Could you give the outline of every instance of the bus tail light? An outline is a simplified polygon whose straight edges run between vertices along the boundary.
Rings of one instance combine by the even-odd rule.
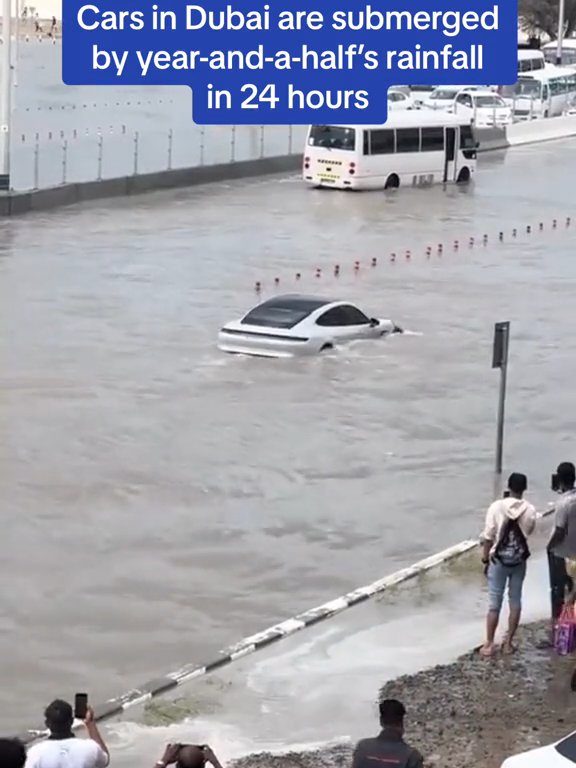
[[[310,159],[309,157],[305,157],[304,160],[304,167],[305,169],[309,169],[310,165]]]
[[[356,171],[356,165],[354,162],[350,162],[349,165],[349,173],[350,175],[354,175]]]

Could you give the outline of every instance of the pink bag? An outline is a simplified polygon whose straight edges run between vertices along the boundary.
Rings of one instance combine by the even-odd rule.
[[[574,615],[574,607],[571,605],[565,605],[559,618],[555,626],[554,635],[554,647],[557,654],[561,656],[565,656],[571,654],[576,648],[576,621]]]

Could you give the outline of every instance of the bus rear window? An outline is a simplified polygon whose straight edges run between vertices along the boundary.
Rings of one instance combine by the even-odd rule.
[[[348,128],[340,126],[320,125],[311,127],[308,142],[310,146],[321,147],[354,151],[356,143],[356,131],[352,128]]]

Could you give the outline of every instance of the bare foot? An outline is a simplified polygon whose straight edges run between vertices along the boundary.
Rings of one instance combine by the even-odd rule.
[[[514,644],[507,641],[502,645],[502,650],[503,654],[507,655],[511,655],[517,652],[518,648]]]
[[[495,648],[494,644],[490,644],[486,643],[479,650],[480,656],[484,658],[489,658],[495,655]]]

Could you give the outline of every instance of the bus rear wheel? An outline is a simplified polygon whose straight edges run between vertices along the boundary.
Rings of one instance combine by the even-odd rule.
[[[392,174],[387,178],[384,189],[386,190],[399,188],[400,184],[400,180],[397,174]]]
[[[469,182],[471,177],[470,171],[468,167],[463,167],[460,171],[457,178],[457,184],[465,184]]]

